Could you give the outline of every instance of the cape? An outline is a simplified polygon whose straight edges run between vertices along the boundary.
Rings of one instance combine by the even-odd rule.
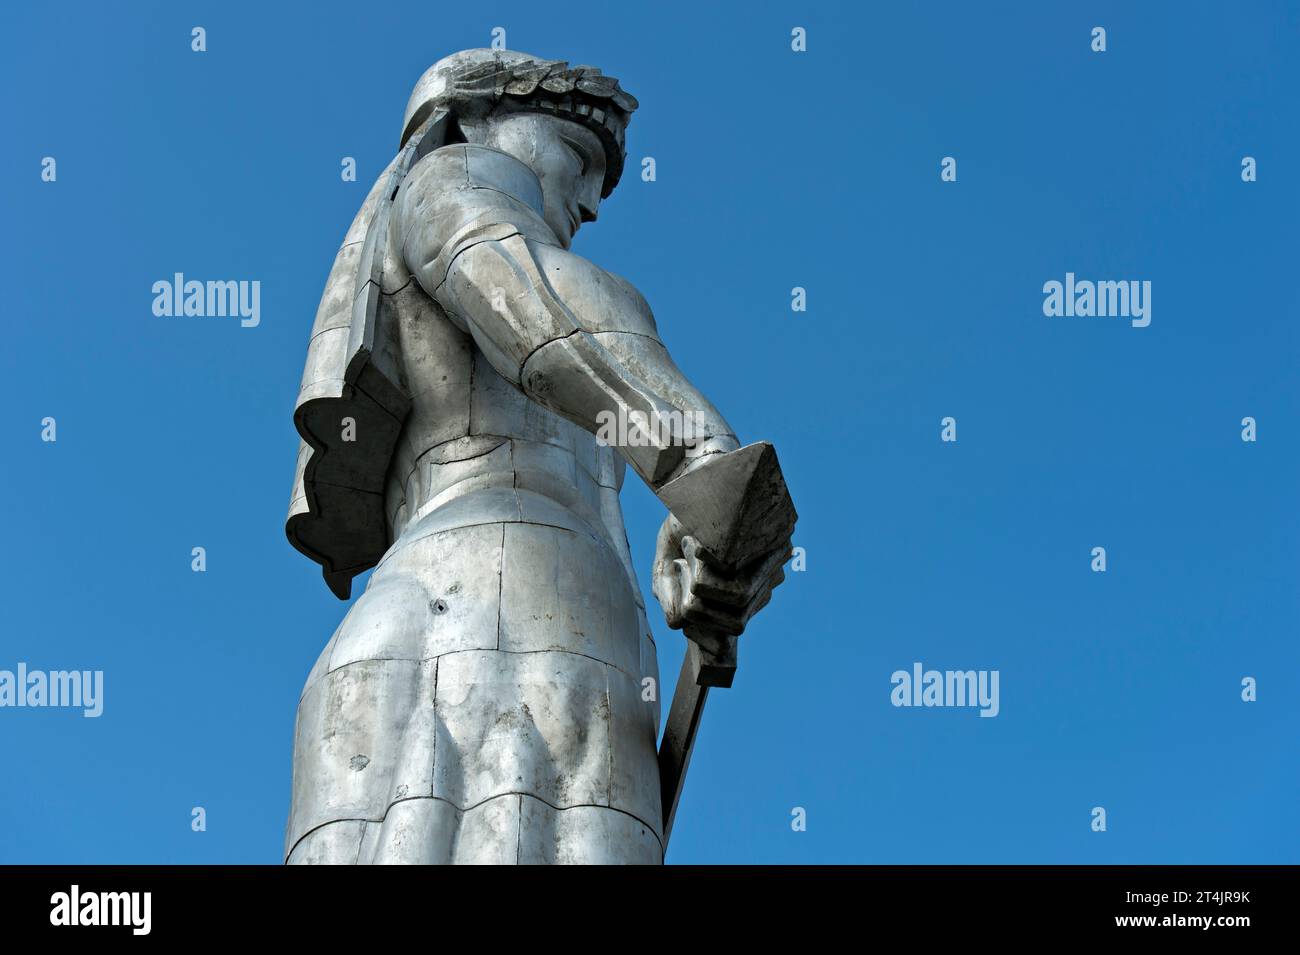
[[[352,578],[378,563],[388,546],[388,529],[383,507],[384,482],[401,429],[411,407],[399,360],[386,351],[380,334],[381,310],[387,307],[382,294],[388,228],[394,197],[407,173],[418,160],[443,144],[456,123],[445,109],[431,115],[378,178],[346,234],[327,279],[311,333],[301,385],[293,416],[301,440],[285,530],[293,547],[321,565],[326,584],[340,600],[350,597]]]

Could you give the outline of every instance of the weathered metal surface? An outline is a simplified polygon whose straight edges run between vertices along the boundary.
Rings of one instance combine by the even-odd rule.
[[[422,79],[409,106],[402,151],[372,190],[335,261],[311,340],[297,417],[305,442],[299,456],[289,522],[291,540],[323,566],[332,590],[344,596],[353,573],[374,565],[370,581],[316,661],[299,702],[285,859],[293,863],[640,863],[661,861],[704,697],[708,655],[719,656],[778,585],[794,516],[762,503],[782,481],[774,457],[742,448],[722,415],[672,362],[646,301],[629,282],[568,251],[575,233],[595,212],[622,168],[623,127],[636,101],[597,71],[513,54],[469,50],[441,62]],[[693,689],[670,713],[664,743],[676,755],[665,778],[656,744],[661,710],[657,652],[631,561],[618,495],[627,464],[677,511],[660,533],[652,579],[669,627],[687,629]],[[602,421],[636,412],[690,420],[640,442],[598,442]],[[342,437],[342,416],[355,419],[353,439]]]

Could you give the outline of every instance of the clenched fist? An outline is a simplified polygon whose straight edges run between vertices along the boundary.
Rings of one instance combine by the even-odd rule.
[[[793,554],[789,541],[734,572],[727,572],[709,565],[699,553],[698,541],[685,533],[679,521],[669,513],[658,534],[652,577],[653,593],[663,609],[668,626],[673,629],[689,628],[700,632],[737,636],[742,633],[751,617],[767,604],[773,591],[784,579],[783,563]]]

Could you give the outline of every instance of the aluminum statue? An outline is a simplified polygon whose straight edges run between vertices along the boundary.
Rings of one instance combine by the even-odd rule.
[[[507,51],[470,50],[442,59],[419,80],[407,108],[399,152],[375,183],[337,253],[312,330],[294,421],[302,439],[286,530],[292,544],[320,565],[332,593],[347,599],[354,575],[376,568],[309,675],[298,706],[285,856],[288,863],[661,863],[708,687],[729,685],[736,668],[736,638],[782,580],[796,516],[774,450],[763,441],[743,447],[722,415],[673,363],[644,297],[628,282],[569,250],[575,234],[617,186],[625,163],[624,136],[637,101],[599,70]],[[631,560],[618,497],[628,465],[670,511],[658,536],[652,581],[669,627],[686,631],[688,650],[660,750],[657,654]]]

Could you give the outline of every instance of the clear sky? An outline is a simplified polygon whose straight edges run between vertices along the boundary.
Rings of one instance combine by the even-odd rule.
[[[0,412],[5,609],[0,624],[0,668],[103,670],[104,715],[92,720],[70,709],[0,709],[0,862],[278,862],[282,858],[295,704],[309,669],[346,610],[282,534],[298,440],[291,419],[309,329],[331,259],[367,188],[395,151],[409,87],[431,62],[505,31],[510,48],[604,68],[638,97],[624,181],[574,247],[644,291],[672,353],[742,434],[775,442],[801,515],[795,541],[807,557],[742,639],[737,685],[712,695],[669,855],[670,862],[1300,862],[1297,451],[1297,176],[1300,13],[1283,2],[1029,3],[382,3],[6,3],[0,13],[4,319]],[[261,281],[260,322],[154,316],[151,286],[174,275]],[[891,705],[892,673],[922,667],[999,672],[999,713]],[[1043,284],[1081,279],[1150,281],[1151,320],[1045,316]],[[683,651],[649,596],[649,568],[662,507],[630,474],[623,503],[668,685]],[[192,27],[207,29],[207,53],[191,52]],[[207,572],[191,572],[194,546],[207,548]],[[807,29],[807,52],[791,51],[792,28]],[[643,156],[656,158],[657,182],[640,179]],[[942,158],[956,158],[957,181],[941,182]],[[194,806],[207,810],[207,831],[190,831]],[[1094,26],[1107,29],[1105,53],[1090,50]],[[1257,159],[1257,182],[1242,182],[1244,156]],[[351,156],[359,181],[341,181],[340,160]],[[806,288],[807,311],[791,311],[793,287]],[[57,419],[57,442],[40,440],[45,417]],[[941,442],[941,419],[951,416],[958,441]],[[41,181],[45,156],[56,158],[57,181]],[[1092,571],[1093,547],[1106,548],[1106,572]],[[1106,832],[1092,831],[1094,806],[1106,809]],[[1242,441],[1244,417],[1256,419],[1257,441]],[[1257,680],[1257,701],[1242,701],[1244,678]]]

